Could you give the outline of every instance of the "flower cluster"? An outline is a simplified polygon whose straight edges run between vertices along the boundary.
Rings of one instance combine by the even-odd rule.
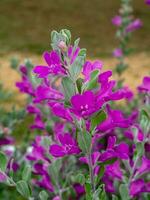
[[[24,157],[24,162],[32,166],[32,183],[35,187],[45,189],[39,195],[49,195],[51,199],[80,199],[86,197],[90,199],[100,199],[104,196],[110,198],[119,196],[123,199],[142,198],[149,192],[149,181],[146,175],[150,169],[150,159],[148,155],[150,148],[149,140],[150,122],[149,116],[146,111],[149,110],[150,94],[150,77],[144,77],[143,82],[138,88],[139,94],[143,100],[138,102],[144,106],[142,111],[138,110],[136,106],[133,106],[133,98],[135,98],[132,91],[127,87],[117,87],[118,83],[112,79],[112,71],[104,71],[103,61],[97,60],[93,62],[86,60],[86,50],[79,47],[79,38],[71,45],[71,34],[69,30],[64,29],[59,32],[53,31],[51,35],[52,45],[52,51],[42,54],[46,65],[37,65],[33,68],[23,65],[19,68],[22,75],[22,80],[16,84],[20,91],[27,94],[30,98],[26,108],[27,113],[34,116],[33,122],[30,127],[30,131],[36,133],[35,141],[27,148]],[[125,100],[131,108],[128,113],[118,109],[118,105],[121,100]],[[126,30],[127,34],[137,27],[137,21],[132,21]],[[122,22],[122,18],[118,15],[113,21],[117,26],[121,26]],[[123,52],[119,49],[115,53],[118,57]],[[33,196],[35,192],[29,193],[29,197]],[[29,182],[22,183],[27,185],[27,189]],[[22,191],[18,190],[23,196]]]
[[[121,7],[119,10],[119,14],[112,18],[112,24],[117,27],[116,37],[118,38],[119,42],[119,47],[114,50],[112,55],[118,59],[118,63],[116,67],[116,71],[120,76],[127,67],[127,64],[125,60],[125,58],[129,55],[132,50],[132,49],[128,47],[128,43],[132,33],[133,32],[136,30],[137,30],[142,27],[142,21],[139,19],[134,19],[133,16],[133,9],[131,4],[131,0],[121,0]]]

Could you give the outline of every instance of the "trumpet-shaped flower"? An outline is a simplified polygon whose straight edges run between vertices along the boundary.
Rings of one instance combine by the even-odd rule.
[[[35,94],[36,98],[34,99],[34,103],[38,103],[44,100],[63,100],[64,98],[63,94],[60,92],[54,89],[47,86],[41,85],[37,87]]]
[[[68,133],[67,133],[63,135],[61,134],[58,136],[60,144],[54,144],[50,146],[50,153],[55,157],[62,157],[66,155],[69,155],[76,154],[80,153],[80,150],[75,139]]]
[[[85,81],[88,81],[90,79],[90,75],[92,72],[93,71],[97,69],[97,70],[101,70],[103,66],[103,63],[101,61],[97,60],[98,61],[94,61],[92,64],[90,61],[88,61],[84,64],[82,74],[84,75],[85,79]]]
[[[79,94],[72,96],[71,101],[72,106],[71,111],[75,114],[80,117],[85,117],[85,118],[89,116],[98,110],[97,109],[97,108],[95,96],[93,92],[91,91],[87,91],[82,94]]]
[[[119,110],[112,110],[108,104],[107,106],[107,119],[104,121],[99,125],[98,124],[97,130],[101,132],[105,132],[109,130],[113,129],[117,127],[122,128],[127,128],[132,124],[132,120],[130,118],[126,118],[124,117],[122,112]]]
[[[48,66],[45,66],[41,65],[35,66],[35,68],[33,70],[34,73],[38,74],[39,79],[40,78],[44,78],[48,76],[49,74],[60,75],[65,75],[66,73],[66,72],[61,63],[60,57],[59,56],[57,52],[56,51],[52,51],[49,53],[50,52],[45,52],[43,55],[44,58]]]
[[[150,76],[145,76],[143,79],[143,81],[141,85],[139,86],[138,87],[138,91],[141,92],[150,93]]]

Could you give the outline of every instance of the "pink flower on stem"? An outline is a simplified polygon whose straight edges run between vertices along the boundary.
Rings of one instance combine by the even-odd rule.
[[[127,32],[133,32],[133,31],[138,29],[142,27],[142,23],[140,19],[136,19],[133,21],[127,26],[126,31]]]
[[[141,92],[150,93],[150,76],[145,76],[143,79],[142,83],[139,87],[138,85],[138,91]]]
[[[66,72],[61,63],[60,57],[59,56],[57,52],[55,51],[51,51],[50,53],[48,52],[44,52],[43,56],[48,66],[45,66],[41,65],[35,66],[35,68],[33,70],[34,73],[38,74],[38,77],[41,78],[46,78],[49,74],[58,75],[65,75],[66,73]]]
[[[41,85],[39,86],[38,86],[36,90],[35,95],[36,96],[34,100],[34,103],[39,103],[44,100],[63,100],[64,98],[63,94],[60,92],[54,89],[47,86]]]
[[[62,157],[66,155],[79,154],[80,152],[80,150],[75,139],[68,133],[67,133],[63,135],[61,134],[58,136],[60,144],[54,144],[50,146],[50,150],[49,150],[51,155],[55,157]]]
[[[93,92],[91,91],[85,91],[83,94],[79,94],[72,96],[71,101],[72,106],[71,111],[72,112],[78,116],[81,117],[85,118],[90,116],[91,115],[98,110],[97,109],[97,108],[95,96]]]
[[[86,62],[83,67],[82,74],[84,75],[85,79],[85,81],[89,81],[90,77],[90,74],[95,70],[101,70],[103,66],[103,63],[101,61],[97,60],[92,63],[90,61],[86,61]]]
[[[119,58],[123,56],[123,53],[121,48],[116,48],[113,52],[113,56],[117,58]]]
[[[112,18],[112,24],[114,24],[116,26],[121,26],[122,22],[122,17],[118,15],[116,15],[116,16]]]

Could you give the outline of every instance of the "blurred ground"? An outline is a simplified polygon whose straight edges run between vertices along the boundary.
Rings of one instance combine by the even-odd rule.
[[[26,95],[19,93],[17,88],[15,86],[15,82],[19,80],[20,80],[20,75],[14,70],[10,68],[10,62],[11,58],[15,55],[22,63],[25,58],[31,58],[34,65],[35,64],[42,64],[43,60],[41,56],[30,54],[14,53],[10,53],[6,55],[8,56],[3,56],[0,61],[0,81],[4,83],[4,87],[9,91],[12,91],[15,95],[13,99],[13,103],[15,102],[16,106],[20,106],[24,105]],[[150,54],[146,53],[139,53],[129,57],[127,60],[129,67],[123,75],[123,78],[125,78],[125,84],[129,86],[132,90],[136,91],[136,87],[141,83],[143,76],[150,74],[150,60],[149,58]],[[112,58],[99,58],[104,62],[104,66],[103,70],[111,69],[113,70],[115,66],[116,62],[116,59]],[[118,77],[113,77],[116,78]]]
[[[84,47],[88,49],[88,55],[91,57],[107,56],[111,54],[113,48],[117,47],[117,42],[114,37],[116,29],[111,23],[111,18],[118,13],[118,10],[120,6],[120,0],[110,0],[106,1],[100,0],[88,0],[84,1],[78,0],[45,0],[41,1],[33,0],[0,0],[0,55],[15,51],[24,52],[37,53],[41,54],[45,49],[49,49],[50,37],[50,33],[53,29],[58,30],[65,28],[70,29],[74,37],[72,38],[81,37],[81,47]],[[150,7],[144,4],[144,0],[133,1],[134,15],[142,20],[143,24],[143,28],[135,32],[131,42],[131,47],[135,48],[137,52],[150,51]]]

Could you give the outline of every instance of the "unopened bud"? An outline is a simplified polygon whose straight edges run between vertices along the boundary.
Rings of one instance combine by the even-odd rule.
[[[64,41],[60,41],[58,45],[58,47],[62,50],[60,51],[66,52],[67,50],[67,46],[65,42]]]

